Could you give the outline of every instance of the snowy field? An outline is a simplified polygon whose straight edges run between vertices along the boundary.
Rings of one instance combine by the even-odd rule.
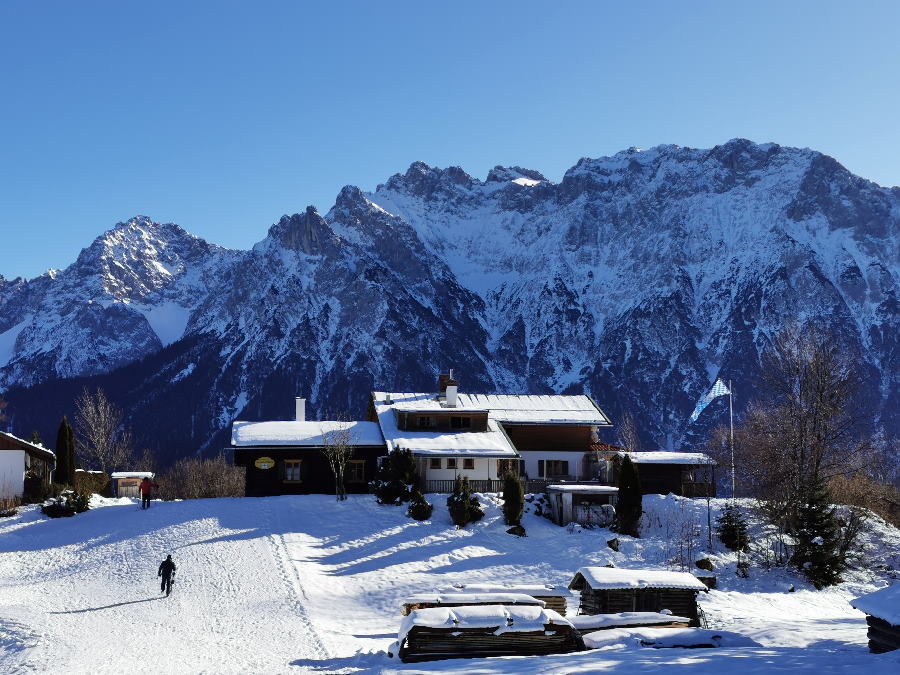
[[[712,551],[720,588],[700,598],[711,627],[744,634],[762,646],[683,650],[639,648],[627,640],[573,655],[460,660],[405,665],[385,654],[400,625],[400,601],[407,595],[456,583],[568,583],[577,567],[612,562],[619,567],[661,567],[676,554],[671,534],[685,517],[706,523],[705,502],[656,497],[645,498],[647,537],[636,541],[623,536],[619,553],[605,545],[615,535],[606,530],[565,529],[529,513],[524,520],[529,537],[522,539],[506,534],[496,498],[485,495],[486,519],[464,530],[453,529],[442,497],[436,499],[433,521],[421,523],[408,519],[399,508],[377,506],[372,496],[353,496],[342,504],[326,496],[155,502],[143,513],[134,500],[95,500],[95,509],[68,519],[48,520],[34,507],[25,507],[16,517],[0,520],[0,673],[430,673],[606,673],[620,669],[630,672],[748,673],[814,671],[821,673],[900,673],[900,652],[876,656],[867,652],[864,615],[848,606],[849,599],[884,586],[897,573],[900,531],[878,523],[867,535],[868,563],[881,569],[876,573],[855,572],[839,587],[816,592],[788,572],[753,569],[749,580],[735,577],[733,555]],[[167,553],[172,553],[179,568],[172,597],[160,596],[156,568]],[[706,556],[705,535],[693,558]]]

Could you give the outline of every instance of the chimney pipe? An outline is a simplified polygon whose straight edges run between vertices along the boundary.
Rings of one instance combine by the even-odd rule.
[[[306,401],[305,398],[295,397],[295,421],[301,422],[305,422],[305,405]]]
[[[457,386],[454,382],[454,384],[448,384],[446,388],[445,395],[446,407],[456,407],[457,403]]]

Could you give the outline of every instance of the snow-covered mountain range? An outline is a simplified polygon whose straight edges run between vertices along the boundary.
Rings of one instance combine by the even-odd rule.
[[[104,233],[67,268],[28,281],[0,279],[0,381],[16,431],[51,433],[81,387],[103,385],[127,411],[141,441],[167,457],[222,448],[232,419],[289,418],[294,394],[307,396],[314,414],[363,414],[371,389],[432,390],[437,372],[453,366],[465,391],[589,392],[614,419],[630,410],[648,447],[678,447],[695,441],[721,419],[722,399],[712,405],[695,425],[688,426],[690,411],[717,376],[735,381],[738,411],[754,396],[761,355],[774,335],[788,322],[814,323],[835,331],[859,357],[873,421],[895,436],[900,432],[900,188],[884,188],[856,176],[820,152],[738,140],[704,150],[669,145],[580,161],[556,184],[531,169],[496,167],[482,182],[457,167],[439,169],[417,162],[370,193],[346,186],[324,217],[314,208],[281,219],[251,251],[229,251],[192,236],[179,227],[139,216]]]

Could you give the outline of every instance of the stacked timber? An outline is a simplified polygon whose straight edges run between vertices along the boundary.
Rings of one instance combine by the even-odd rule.
[[[564,616],[567,611],[567,599],[573,595],[564,589],[550,585],[536,584],[518,584],[458,584],[452,587],[441,589],[449,592],[484,593],[516,593],[525,594],[539,600],[544,601],[546,608],[555,611]]]
[[[900,649],[900,582],[893,585],[855,599],[849,604],[867,614],[868,642],[870,652],[881,653]]]
[[[679,616],[689,618],[691,626],[700,626],[699,612],[696,599],[699,592],[707,592],[707,587],[693,575],[685,572],[673,572],[662,570],[632,570],[602,567],[584,567],[577,571],[568,588],[581,592],[580,614],[614,614],[628,612],[660,612],[665,610]]]
[[[479,606],[482,605],[529,605],[544,608],[545,602],[528,595],[520,593],[500,593],[447,592],[443,593],[422,593],[409,596],[404,599],[402,612],[404,616],[415,610],[438,607]]]
[[[526,655],[541,655],[574,652],[584,650],[584,642],[573,625],[556,612],[532,605],[510,606],[487,605],[483,606],[441,607],[414,610],[403,620],[397,641],[389,652],[392,657],[395,653],[404,663],[454,658]]]
[[[667,612],[624,612],[613,614],[587,614],[568,618],[581,635],[596,631],[627,627],[631,628],[648,627],[671,628],[680,628],[689,626],[691,619],[687,617],[677,616]]]

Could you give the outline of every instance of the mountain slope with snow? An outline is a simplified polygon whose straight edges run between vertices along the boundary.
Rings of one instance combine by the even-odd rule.
[[[226,251],[195,238],[180,228],[138,217],[102,235],[70,268],[31,280],[0,280],[0,387],[11,401],[14,428],[51,435],[80,387],[101,385],[116,391],[134,426],[154,428],[162,415],[170,422],[162,439],[158,430],[138,440],[167,457],[224,446],[232,419],[286,418],[295,394],[309,397],[311,414],[363,414],[371,389],[431,390],[436,372],[453,366],[465,391],[588,392],[617,420],[625,410],[634,415],[647,447],[675,448],[699,440],[720,418],[722,401],[715,402],[695,426],[687,425],[690,411],[717,376],[735,381],[738,413],[756,395],[760,356],[780,329],[791,321],[817,325],[835,333],[857,358],[866,382],[864,405],[877,425],[896,437],[900,425],[900,189],[882,187],[851,174],[821,152],[737,140],[706,150],[667,146],[578,161],[557,184],[530,169],[497,167],[481,182],[457,167],[436,169],[419,162],[367,193],[348,185],[325,216],[314,209],[282,218],[251,251]]]

